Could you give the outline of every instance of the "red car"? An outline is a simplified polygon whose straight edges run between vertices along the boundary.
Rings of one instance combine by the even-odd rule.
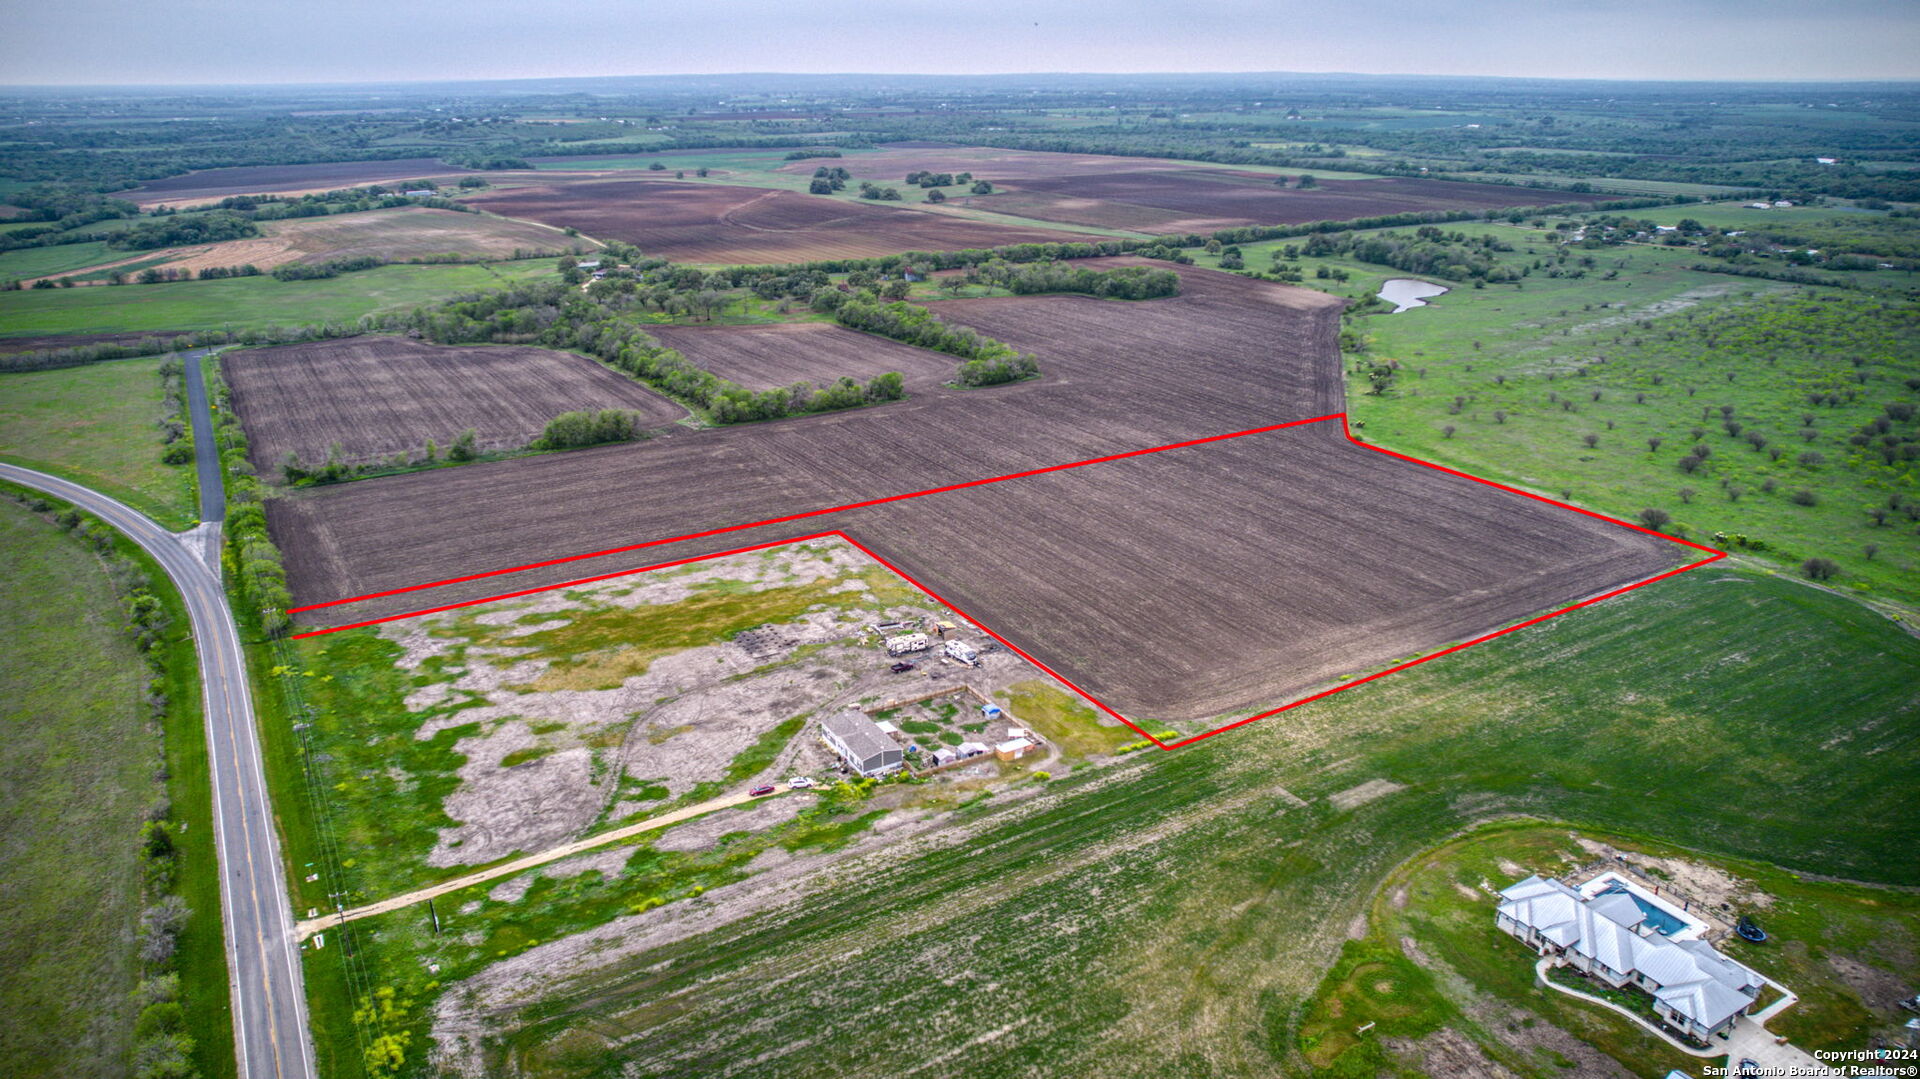
[[[774,793],[776,789],[774,785],[764,785],[752,789],[749,793],[754,797],[770,795]]]

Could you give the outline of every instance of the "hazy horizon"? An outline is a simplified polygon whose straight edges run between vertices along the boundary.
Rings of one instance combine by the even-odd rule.
[[[641,9],[621,0],[585,0],[538,9],[505,0],[423,0],[403,5],[344,0],[324,6],[201,0],[161,9],[120,0],[77,0],[61,6],[11,5],[0,13],[0,34],[13,41],[0,83],[15,86],[224,86],[476,81],[587,77],[766,75],[1325,74],[1735,82],[1875,82],[1920,80],[1920,6],[1904,0],[1836,0],[1820,7],[1777,0],[1589,0],[1578,5],[1502,0],[1480,2],[1384,0],[1364,8],[1246,0],[1209,0],[1177,7],[1152,0],[1119,0],[1094,8],[1067,0],[985,0],[965,8],[908,4],[885,7],[834,0],[797,5],[761,0],[655,0]]]

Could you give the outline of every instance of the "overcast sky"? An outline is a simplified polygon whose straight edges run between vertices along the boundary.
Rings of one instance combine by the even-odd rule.
[[[530,0],[0,0],[0,84],[330,82],[775,71],[920,73],[1273,71],[1552,76],[1583,78],[1920,79],[1920,0],[1312,0]]]

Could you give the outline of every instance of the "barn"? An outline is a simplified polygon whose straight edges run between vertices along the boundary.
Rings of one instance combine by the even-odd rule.
[[[864,776],[878,776],[897,770],[903,766],[904,754],[902,747],[885,733],[866,715],[854,710],[846,710],[824,720],[821,724],[821,737],[850,769]]]

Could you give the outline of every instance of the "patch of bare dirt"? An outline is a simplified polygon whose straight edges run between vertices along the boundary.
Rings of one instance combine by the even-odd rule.
[[[1328,796],[1328,801],[1336,810],[1347,811],[1404,789],[1404,785],[1384,779],[1373,779],[1343,791]]]
[[[790,820],[802,810],[814,804],[817,799],[802,795],[791,795],[776,800],[753,803],[744,807],[722,810],[671,828],[653,842],[654,847],[661,850],[684,851],[704,850],[713,846],[726,834],[765,831]]]
[[[1388,1039],[1384,1042],[1395,1054],[1415,1063],[1422,1073],[1434,1079],[1521,1079],[1517,1074],[1489,1058],[1477,1044],[1452,1028],[1443,1028],[1418,1040]]]

